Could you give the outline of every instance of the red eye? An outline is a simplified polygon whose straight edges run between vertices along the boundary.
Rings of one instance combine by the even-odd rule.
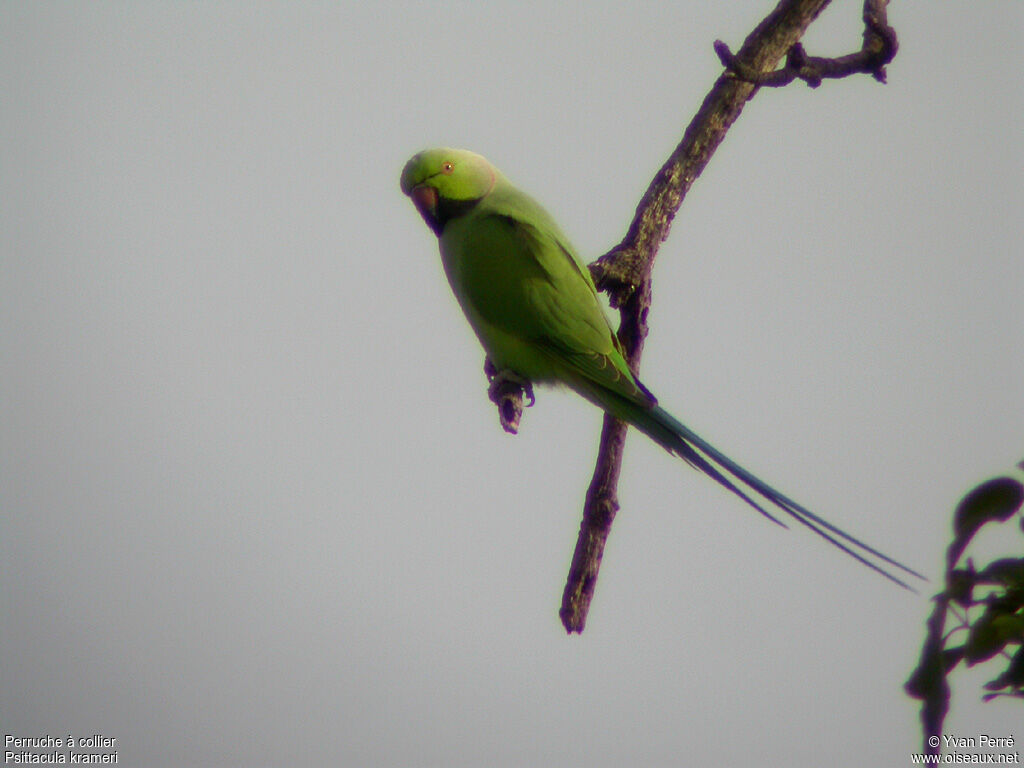
[[[451,174],[454,169],[453,163],[450,161],[445,161],[442,165],[441,171],[446,174]]]

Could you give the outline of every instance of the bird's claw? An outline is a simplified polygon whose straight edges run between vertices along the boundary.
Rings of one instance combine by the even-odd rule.
[[[489,358],[485,360],[484,369],[489,381],[488,391],[489,399],[498,406],[499,418],[503,429],[511,434],[517,434],[523,407],[524,394],[528,399],[525,408],[534,405],[535,398],[531,382],[513,371],[506,369],[498,370]]]

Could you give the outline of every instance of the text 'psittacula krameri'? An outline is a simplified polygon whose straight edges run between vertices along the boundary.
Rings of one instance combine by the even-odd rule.
[[[655,397],[632,373],[600,303],[589,272],[553,219],[538,203],[517,188],[483,157],[467,150],[442,148],[418,152],[404,166],[400,185],[438,238],[444,270],[456,297],[494,367],[528,383],[563,383],[607,412],[633,426],[743,499],[746,503],[776,523],[782,523],[765,509],[766,501],[851,556],[904,587],[905,583],[886,568],[885,564],[919,578],[919,574],[825,521],[739,466],[660,407]]]

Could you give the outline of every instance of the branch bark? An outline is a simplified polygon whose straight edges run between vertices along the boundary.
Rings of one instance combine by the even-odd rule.
[[[685,132],[681,142],[656,175],[639,204],[627,234],[617,246],[589,266],[597,286],[609,294],[612,306],[620,311],[619,337],[632,370],[637,373],[648,329],[647,316],[651,301],[650,275],[659,246],[667,238],[674,217],[690,187],[704,168],[747,102],[781,59],[788,56],[790,66],[809,61],[797,46],[809,24],[818,16],[830,0],[782,0],[748,37],[717,80]],[[580,530],[559,613],[567,633],[583,631],[596,584],[606,541],[619,506],[617,492],[627,424],[605,415],[595,472],[587,493]],[[829,68],[823,59],[813,59],[820,76],[837,77],[867,71],[884,82],[884,67],[896,52],[896,35],[887,24],[885,10],[888,0],[866,0],[864,7],[865,41],[862,51],[845,58],[851,61]],[[864,56],[867,49],[880,51],[871,58]],[[715,46],[727,52],[728,48],[719,43]],[[852,57],[858,57],[854,68]]]
[[[632,371],[637,374],[648,329],[647,316],[651,301],[650,275],[659,246],[667,238],[674,218],[686,194],[748,102],[761,86],[780,87],[799,79],[816,88],[824,78],[839,78],[865,72],[885,83],[885,68],[899,49],[895,31],[887,24],[886,9],[889,0],[864,0],[864,41],[860,51],[833,59],[807,56],[798,40],[831,0],[781,0],[773,11],[750,33],[737,55],[719,40],[713,45],[726,70],[717,80],[684,133],[684,137],[652,181],[639,204],[627,233],[619,244],[588,266],[598,289],[608,293],[612,307],[620,311],[620,326],[617,333]],[[596,584],[606,541],[619,506],[617,492],[627,424],[605,415],[595,471],[586,496],[580,530],[559,613],[568,633],[583,631]],[[528,383],[509,371],[496,371],[488,360],[484,366],[490,383],[489,396],[498,407],[502,428],[515,435],[522,414],[524,393],[532,405],[533,395]],[[785,56],[785,67],[773,69]]]
[[[881,83],[886,82],[886,65],[890,63],[898,51],[898,40],[894,29],[886,23],[886,0],[866,0],[862,17],[865,25],[861,50],[845,56],[834,58],[811,57],[807,55],[800,43],[794,44],[787,53],[785,67],[771,72],[761,73],[749,67],[729,50],[727,44],[717,40],[713,46],[723,65],[737,78],[759,86],[776,87],[785,86],[797,79],[803,80],[809,87],[817,88],[824,78],[841,78],[860,73],[868,73]]]

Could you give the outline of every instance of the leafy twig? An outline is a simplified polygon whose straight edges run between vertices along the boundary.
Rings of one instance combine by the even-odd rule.
[[[985,686],[991,693],[984,695],[985,701],[1000,696],[1024,698],[1024,558],[997,560],[978,572],[971,558],[967,558],[965,565],[958,567],[962,556],[980,529],[991,524],[1009,525],[1024,503],[1024,484],[1012,477],[1005,476],[988,481],[969,492],[955,510],[953,523],[954,537],[947,550],[945,589],[936,596],[918,666],[904,686],[910,696],[920,699],[924,751],[930,755],[940,755],[944,722],[951,696],[949,676],[962,660],[969,666],[1000,656],[1009,661],[1005,671]],[[951,640],[965,629],[968,635],[960,645],[952,645]]]

